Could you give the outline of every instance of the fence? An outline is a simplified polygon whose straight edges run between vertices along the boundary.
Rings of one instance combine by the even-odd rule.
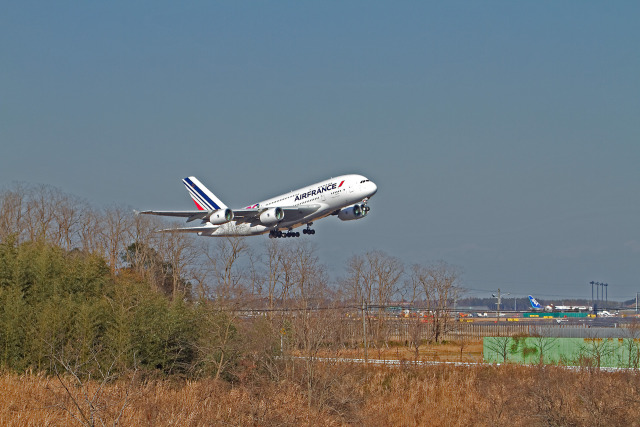
[[[441,336],[442,340],[452,341],[471,340],[480,340],[486,337],[509,336],[542,336],[560,338],[624,338],[629,337],[631,333],[629,328],[621,327],[590,327],[586,325],[538,324],[522,324],[515,322],[452,322],[448,323]],[[432,335],[428,332],[432,325],[428,323],[421,323],[411,319],[388,319],[383,322],[371,321],[367,322],[366,327],[368,337],[378,336],[387,341],[402,342],[411,342],[415,339],[420,340],[427,339]],[[363,325],[361,320],[345,320],[342,331],[336,331],[343,342],[362,342],[363,334]]]

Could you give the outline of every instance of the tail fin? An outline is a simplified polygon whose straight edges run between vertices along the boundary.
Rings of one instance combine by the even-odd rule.
[[[183,182],[186,188],[193,200],[199,210],[208,210],[212,211],[227,208],[227,206],[223,203],[195,177],[191,176],[183,179]]]
[[[530,301],[532,308],[537,309],[541,309],[542,307],[536,299],[530,295],[528,297]]]

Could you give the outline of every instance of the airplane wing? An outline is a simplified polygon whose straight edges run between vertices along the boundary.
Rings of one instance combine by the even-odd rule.
[[[207,220],[214,211],[206,210],[172,211],[153,211],[150,210],[138,212],[141,214],[145,214],[163,216],[187,218],[187,223],[198,219]],[[281,207],[284,212],[284,217],[287,222],[302,218],[315,212],[322,206],[314,203],[313,205],[309,205]],[[260,207],[260,208],[238,209],[233,210],[234,220],[236,224],[247,223],[258,223],[260,215],[270,208]],[[191,230],[194,232],[206,231],[200,229],[201,227],[195,227],[191,228],[185,228],[179,230]],[[204,228],[210,229],[209,226]]]
[[[203,220],[209,217],[214,211],[201,210],[179,211],[152,211],[142,211],[138,214],[146,214],[162,216],[181,217],[188,218],[186,222],[190,222],[194,220],[199,219]]]
[[[156,232],[167,233],[201,233],[204,235],[210,235],[220,227],[214,226],[203,226],[201,227],[189,227],[181,228],[165,229],[159,230]]]
[[[292,206],[286,207],[280,207],[284,213],[284,221],[288,222],[293,220],[294,221],[299,218],[302,218],[315,212],[320,209],[321,205],[314,204],[312,205]],[[259,208],[239,209],[233,209],[234,216],[234,220],[237,223],[249,223],[258,222],[260,215],[269,208],[264,207]]]

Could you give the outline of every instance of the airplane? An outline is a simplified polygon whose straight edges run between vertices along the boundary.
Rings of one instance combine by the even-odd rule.
[[[528,297],[530,301],[533,310],[539,311],[543,310],[547,312],[558,311],[592,311],[592,307],[580,306],[566,306],[562,305],[558,306],[551,304],[544,307],[533,297],[530,294]]]
[[[533,296],[529,295],[528,297],[530,301],[531,306],[533,310],[540,311],[544,310],[545,311],[552,311],[551,306],[549,306],[543,307]]]
[[[299,237],[300,233],[293,230],[306,224],[303,234],[312,235],[316,232],[311,227],[314,222],[333,214],[343,221],[363,219],[371,209],[366,203],[377,191],[377,186],[363,175],[349,174],[326,180],[302,188],[240,209],[230,209],[196,178],[192,176],[183,179],[184,184],[198,210],[172,211],[155,211],[149,210],[138,213],[143,214],[186,218],[186,222],[200,220],[200,226],[158,230],[162,232],[177,232],[196,233],[201,236],[223,237],[228,236],[249,236],[269,233],[269,238]]]

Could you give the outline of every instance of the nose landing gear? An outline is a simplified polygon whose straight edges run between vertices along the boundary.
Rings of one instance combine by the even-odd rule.
[[[364,198],[362,202],[363,203],[362,208],[365,213],[369,212],[370,211],[370,207],[367,204],[369,198]]]

